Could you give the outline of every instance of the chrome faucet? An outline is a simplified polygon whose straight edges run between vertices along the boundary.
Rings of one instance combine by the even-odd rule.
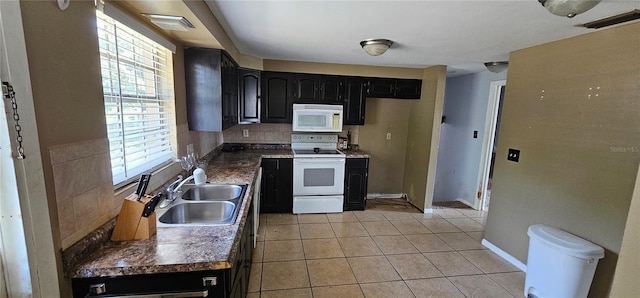
[[[166,198],[159,204],[158,208],[165,208],[173,202],[177,197],[181,191],[180,188],[183,184],[182,182],[186,182],[188,180],[183,180],[183,176],[182,175],[178,175],[177,179],[173,182],[167,186],[166,190],[167,194]],[[178,186],[174,188],[174,187],[177,183],[179,185]]]

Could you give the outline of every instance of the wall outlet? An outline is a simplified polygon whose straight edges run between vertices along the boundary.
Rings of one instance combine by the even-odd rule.
[[[247,129],[243,129],[242,132],[243,137],[249,137],[249,130]]]
[[[386,135],[386,140],[391,140],[391,134],[389,131]]]
[[[193,153],[194,151],[194,149],[193,144],[188,144],[187,147],[187,154]]]
[[[509,148],[508,153],[508,160],[510,161],[519,162],[520,150]]]

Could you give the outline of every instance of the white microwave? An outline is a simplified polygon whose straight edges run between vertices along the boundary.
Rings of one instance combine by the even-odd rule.
[[[293,125],[292,130],[296,132],[342,132],[343,110],[343,106],[341,105],[304,104],[293,104]]]

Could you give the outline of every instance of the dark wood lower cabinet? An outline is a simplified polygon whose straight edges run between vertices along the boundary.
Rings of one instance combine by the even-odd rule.
[[[369,158],[346,158],[345,173],[344,205],[343,207],[344,211],[359,210],[365,210],[365,201],[367,193],[368,173],[368,168]]]
[[[249,283],[249,278],[251,269],[253,252],[253,239],[254,235],[253,226],[254,222],[253,213],[253,204],[248,212],[250,213],[247,218],[238,250],[239,249],[236,259],[234,263],[234,267],[230,269],[232,278],[231,289],[228,297],[236,298],[235,297],[243,298],[247,296]]]
[[[293,158],[267,158],[262,160],[262,166],[263,170],[262,179],[260,205],[260,213],[293,213]]]

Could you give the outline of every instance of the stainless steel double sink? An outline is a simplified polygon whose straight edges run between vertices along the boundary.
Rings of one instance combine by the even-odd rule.
[[[186,184],[182,186],[183,194],[165,210],[158,209],[158,226],[190,226],[229,225],[234,223],[237,217],[247,185],[237,184],[206,184],[202,185]]]

